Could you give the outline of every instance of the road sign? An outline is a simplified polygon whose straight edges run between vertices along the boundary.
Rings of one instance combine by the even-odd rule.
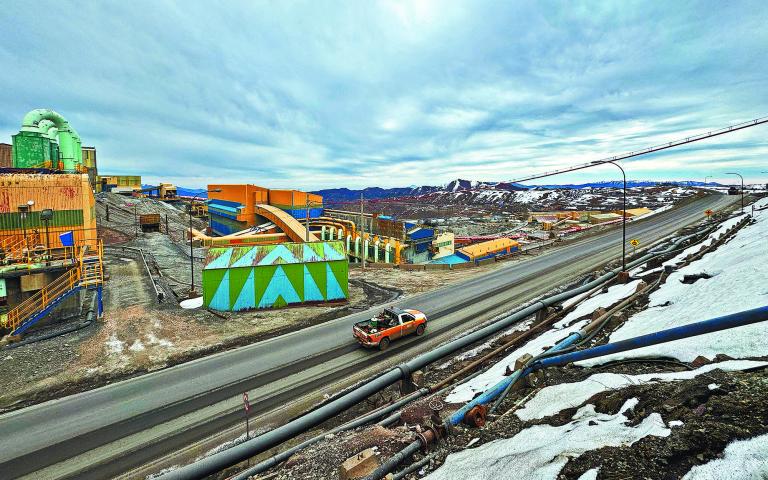
[[[630,241],[630,245],[634,247],[640,246],[638,245],[640,244],[639,240],[635,239],[631,239]]]
[[[714,213],[713,210],[709,209],[708,208],[705,212],[705,214],[708,218],[709,217]]]
[[[243,403],[246,414],[249,412],[250,408],[248,393],[244,391],[243,396]]]

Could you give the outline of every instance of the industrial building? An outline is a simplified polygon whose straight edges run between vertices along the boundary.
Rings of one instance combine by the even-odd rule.
[[[651,209],[643,207],[639,208],[634,208],[626,210],[625,214],[627,218],[631,218],[638,217],[652,213]],[[622,210],[616,210],[612,212],[620,216],[622,215]]]
[[[96,147],[82,146],[82,152],[83,166],[88,174],[90,186],[95,190],[97,182],[98,172],[96,151]]]
[[[594,214],[590,216],[589,221],[592,224],[599,224],[613,221],[621,219],[622,215],[615,213],[603,213],[599,214]]]
[[[42,168],[68,172],[83,172],[82,144],[79,135],[64,117],[55,111],[46,109],[37,109],[29,112],[23,117],[21,130],[17,134],[12,136],[12,159],[14,168],[38,169]]]
[[[57,309],[53,318],[70,315],[78,311],[81,303],[79,292],[92,288],[100,288],[102,279],[101,250],[97,235],[93,195],[87,175],[81,174],[0,174],[0,331],[19,335]]]
[[[104,192],[109,192],[125,194],[131,194],[142,189],[141,176],[135,175],[97,175],[95,178],[95,190],[97,193]]]
[[[270,308],[296,304],[346,300],[348,296],[348,262],[343,243],[339,241],[304,243],[286,243],[270,245],[238,246],[209,249],[203,273],[204,306],[215,310],[236,311],[260,308]]]
[[[317,218],[323,216],[323,204],[321,196],[295,190],[284,190],[270,189],[248,184],[232,185],[218,184],[208,186],[209,193],[208,206],[211,232],[218,235],[229,235],[253,227],[265,224],[271,221],[260,209],[258,205],[268,205],[281,210],[296,219]]]
[[[509,238],[500,238],[463,247],[457,250],[455,255],[467,261],[471,261],[475,262],[500,256],[507,255],[519,250],[520,244],[516,241]]]

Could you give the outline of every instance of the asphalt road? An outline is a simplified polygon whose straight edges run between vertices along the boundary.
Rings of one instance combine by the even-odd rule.
[[[349,364],[378,353],[361,351],[351,337],[351,324],[369,318],[380,307],[244,347],[224,352],[170,368],[60,399],[47,402],[0,416],[0,437],[4,440],[0,453],[0,470],[3,478],[17,478],[189,413],[232,398],[240,392],[280,381],[332,361],[343,359]],[[430,317],[429,337],[442,330],[458,330],[468,314],[476,314],[481,304],[491,308],[521,299],[536,288],[557,287],[570,266],[582,266],[587,258],[592,265],[615,259],[620,253],[621,230],[617,229],[561,247],[523,261],[513,262],[482,275],[398,302],[393,305],[420,309]],[[628,238],[636,238],[646,245],[702,218],[706,208],[720,209],[733,202],[735,197],[719,196],[704,197],[686,205],[628,225]],[[290,401],[292,391],[283,389],[279,400]],[[393,354],[417,343],[408,342],[386,354]]]

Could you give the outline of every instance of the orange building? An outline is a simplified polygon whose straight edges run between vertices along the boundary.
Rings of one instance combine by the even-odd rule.
[[[251,184],[208,184],[209,196],[208,208],[211,228],[213,232],[219,235],[228,235],[247,228],[265,223],[267,220],[259,216],[256,212],[256,205],[270,205],[285,211],[297,219],[305,219],[308,205],[310,218],[316,218],[322,216],[323,212],[322,196],[295,190],[273,190]],[[220,190],[218,193],[212,190]]]

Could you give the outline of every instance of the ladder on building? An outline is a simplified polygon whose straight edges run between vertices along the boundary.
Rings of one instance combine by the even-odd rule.
[[[80,252],[77,264],[29,298],[9,311],[7,317],[7,327],[11,329],[11,335],[15,336],[20,335],[46,316],[65,300],[82,289],[97,291],[98,301],[98,315],[101,316],[103,309],[102,305],[103,265],[103,245],[100,240],[96,247],[83,247]]]

